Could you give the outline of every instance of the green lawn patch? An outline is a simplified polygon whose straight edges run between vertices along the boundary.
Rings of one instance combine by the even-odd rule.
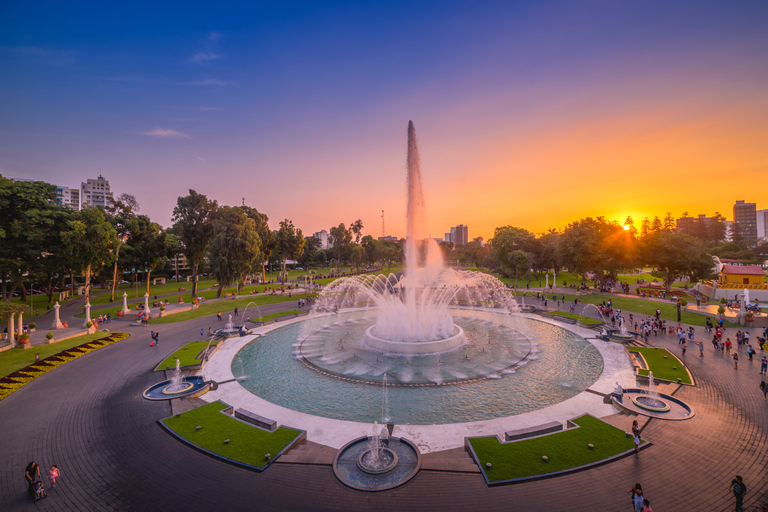
[[[87,334],[67,339],[53,344],[35,345],[31,348],[27,349],[12,349],[0,352],[0,377],[4,377],[35,362],[35,354],[39,353],[41,360],[72,348],[82,344],[108,336],[109,333],[101,332],[96,332],[92,334]]]
[[[304,311],[298,310],[290,310],[283,312],[275,313],[267,315],[254,318],[251,319],[252,322],[265,322],[271,319],[302,313]]]
[[[205,348],[209,346],[214,347],[219,343],[219,340],[202,340],[189,343],[174,352],[156,366],[155,371],[161,371],[167,369],[174,369],[176,365],[176,359],[179,359],[181,367],[193,366],[202,364],[202,359],[197,358]]]
[[[181,414],[161,420],[160,423],[187,442],[224,458],[259,469],[263,469],[302,434],[301,430],[285,427],[279,427],[273,433],[242,422],[227,414],[220,412],[229,406],[219,400]],[[269,460],[265,458],[266,454],[272,455]],[[224,439],[230,439],[229,443],[225,445]],[[201,429],[197,430],[198,425]]]
[[[490,483],[527,478],[576,468],[601,461],[633,449],[634,445],[631,437],[627,437],[624,431],[586,414],[573,420],[579,427],[539,437],[506,443],[501,443],[496,436],[470,438],[469,440],[481,469]],[[541,456],[547,456],[549,460],[545,463]],[[590,443],[594,445],[594,450],[587,447]],[[490,462],[492,467],[489,471],[486,466]]]
[[[573,319],[585,325],[602,325],[604,322],[596,319],[580,315],[577,315],[569,312],[557,311],[546,312],[545,315],[550,316],[559,316]]]
[[[673,354],[666,349],[647,347],[631,347],[629,351],[641,353],[648,366],[648,369],[639,369],[638,374],[647,376],[650,370],[654,373],[654,378],[658,378],[675,382],[679,377],[684,384],[692,384],[690,376],[684,364]]]
[[[234,310],[238,306],[242,317],[243,310],[250,302],[254,302],[258,306],[277,303],[296,301],[300,298],[315,296],[311,294],[295,294],[291,297],[287,295],[249,296],[240,296],[236,299],[232,299],[214,302],[204,302],[196,309],[187,311],[149,320],[149,324],[162,324],[179,322],[210,315],[214,316],[219,312],[223,314]],[[249,309],[249,311],[257,312],[256,308]]]

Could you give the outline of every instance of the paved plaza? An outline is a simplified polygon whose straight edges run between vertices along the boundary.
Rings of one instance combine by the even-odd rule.
[[[42,376],[0,402],[0,510],[106,511],[254,509],[261,510],[547,510],[630,510],[628,489],[639,480],[655,511],[733,510],[734,498],[727,490],[733,475],[742,474],[749,489],[745,504],[768,502],[768,405],[760,391],[759,357],[750,363],[744,352],[738,368],[706,342],[704,358],[693,347],[684,358],[696,382],[696,387],[682,386],[674,395],[690,404],[697,413],[693,419],[677,422],[650,420],[642,433],[654,445],[638,454],[599,467],[566,476],[491,488],[487,487],[468,455],[461,448],[425,454],[422,470],[412,481],[394,490],[371,494],[347,488],[334,477],[330,464],[335,450],[310,441],[278,460],[262,474],[232,466],[191,449],[170,436],[155,422],[172,414],[170,403],[143,400],[141,391],[160,380],[152,370],[165,355],[200,336],[199,331],[215,324],[209,317],[181,323],[123,329],[132,337],[77,359]],[[33,459],[45,469],[56,463],[62,474],[56,489],[48,489],[48,498],[31,505],[23,478],[24,467]],[[650,344],[681,354],[675,339],[671,336],[651,337]],[[149,328],[160,331],[160,347],[149,347]],[[625,425],[630,417],[619,414],[611,421]],[[293,303],[261,308],[267,313]]]

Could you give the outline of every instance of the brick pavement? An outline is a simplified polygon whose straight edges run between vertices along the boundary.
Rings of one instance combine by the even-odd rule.
[[[161,334],[160,348],[149,348],[149,328],[131,328],[132,337],[78,359],[40,377],[0,403],[0,511],[25,510],[32,507],[24,491],[23,468],[34,458],[44,470],[56,462],[63,473],[59,483],[46,499],[33,506],[39,510],[120,511],[245,509],[274,510],[506,510],[628,510],[628,490],[634,481],[640,481],[655,510],[732,510],[733,497],[726,491],[733,474],[742,474],[749,488],[746,504],[768,499],[768,405],[759,392],[759,362],[743,359],[738,371],[708,344],[704,359],[691,349],[685,359],[697,382],[697,387],[682,387],[675,395],[693,405],[697,416],[684,422],[650,421],[642,434],[655,444],[641,453],[588,471],[524,484],[488,488],[478,474],[424,470],[403,487],[381,493],[365,493],[348,489],[336,480],[327,464],[279,463],[260,474],[228,465],[186,447],[162,431],[155,421],[171,414],[169,403],[144,401],[139,394],[159,378],[151,372],[157,361],[190,340],[199,339],[199,330],[216,321],[206,318],[155,327]],[[678,353],[677,343],[671,337],[660,336],[649,341]]]

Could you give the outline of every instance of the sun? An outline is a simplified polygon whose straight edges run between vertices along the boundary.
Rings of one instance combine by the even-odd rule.
[[[626,232],[627,231],[630,229],[630,226],[628,225],[624,225],[623,228]]]

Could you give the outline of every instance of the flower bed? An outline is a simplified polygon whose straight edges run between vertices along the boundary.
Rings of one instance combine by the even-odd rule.
[[[114,333],[103,338],[82,344],[76,347],[66,350],[27,366],[7,376],[0,379],[0,400],[2,400],[15,391],[24,385],[47,372],[67,362],[104,346],[120,341],[129,337],[128,333]]]

